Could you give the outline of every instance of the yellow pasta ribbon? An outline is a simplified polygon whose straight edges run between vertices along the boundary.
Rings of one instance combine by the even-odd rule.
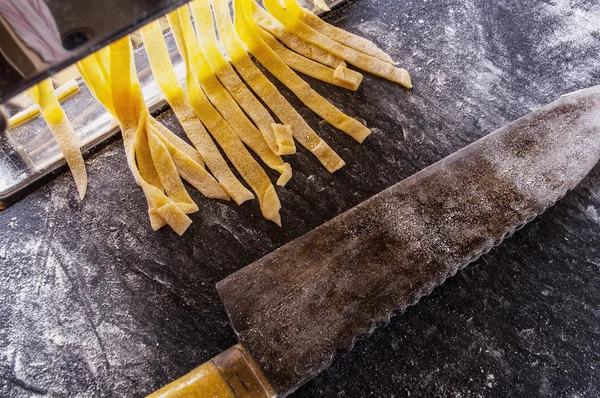
[[[321,33],[295,17],[289,10],[281,5],[278,0],[264,0],[264,4],[268,11],[276,18],[287,28],[299,37],[320,47],[343,59],[349,63],[365,71],[397,83],[407,88],[411,88],[412,84],[408,73],[405,69],[397,68],[389,63],[369,55],[364,54],[352,48],[342,44]]]
[[[40,108],[38,104],[32,104],[32,105],[10,117],[8,121],[8,127],[13,128],[18,126],[32,119],[37,116],[40,112]],[[79,91],[79,86],[76,80],[69,80],[55,90],[55,94],[59,102],[63,101]]]
[[[309,11],[299,6],[295,0],[284,0],[284,4],[287,9],[293,16],[312,28],[317,31],[344,45],[362,53],[373,57],[390,64],[395,65],[399,64],[390,57],[391,56],[382,50],[374,43],[366,39],[334,26],[328,23]]]
[[[231,18],[228,0],[212,0],[212,6],[220,39],[228,55],[236,69],[256,94],[264,101],[280,120],[291,126],[293,136],[302,145],[312,152],[325,167],[332,173],[344,166],[344,162],[315,132],[306,122],[298,112],[294,109],[273,84],[260,70],[251,59],[235,31]]]
[[[263,138],[262,134],[248,118],[236,102],[222,85],[210,68],[206,59],[195,36],[187,6],[177,9],[180,16],[179,20],[181,25],[182,38],[188,49],[192,71],[199,82],[203,90],[212,103],[228,122],[241,140],[257,154],[267,166],[282,174],[276,183],[282,187],[288,182],[292,175],[291,165],[284,163],[282,159],[271,150]]]
[[[203,92],[193,68],[188,46],[189,40],[184,39],[184,29],[181,17],[186,18],[186,14],[176,10],[167,15],[170,24],[180,52],[184,60],[186,68],[186,87],[189,103],[208,130],[221,147],[236,169],[257,195],[262,213],[265,218],[281,225],[279,211],[281,207],[277,194],[266,173],[245,147],[230,125],[213,106]],[[189,21],[189,14],[186,20]]]
[[[271,150],[278,155],[290,155],[295,153],[295,145],[280,147],[277,141],[286,140],[286,137],[276,137],[275,130],[280,134],[289,132],[289,139],[292,143],[290,130],[278,125],[269,112],[256,98],[243,82],[229,63],[225,59],[220,51],[210,8],[209,0],[199,0],[188,3],[190,4],[200,46],[211,69],[234,99],[258,127]]]
[[[182,150],[168,138],[172,133],[174,137],[179,138],[154,118],[149,118],[150,128],[156,137],[161,140],[163,145],[167,148],[171,158],[179,175],[204,195],[209,198],[229,200],[229,196],[223,188],[222,185],[216,184],[214,179],[194,157],[189,156],[187,152]],[[196,155],[199,152],[194,151]]]
[[[253,1],[253,17],[259,26],[270,33],[292,50],[306,57],[314,60],[320,63],[335,69],[339,66],[346,66],[345,61],[326,51],[318,47],[313,44],[301,39],[285,28],[279,21]]]
[[[252,193],[240,183],[238,179],[232,172],[189,102],[185,93],[175,74],[158,21],[154,21],[141,29],[146,51],[149,57],[150,65],[158,85],[161,89],[188,137],[202,156],[207,166],[220,183],[222,187],[238,205],[254,197]]]
[[[104,74],[100,67],[94,53],[78,62],[76,65],[79,72],[93,96],[100,102],[113,117],[116,117],[116,113],[114,107],[110,90],[110,80],[107,81],[108,73]]]
[[[80,141],[67,117],[62,109],[50,79],[46,79],[30,90],[33,100],[37,103],[50,131],[57,142],[60,149],[72,173],[81,201],[85,197],[88,181],[85,165],[80,148]]]
[[[78,64],[78,68],[93,94],[117,118],[122,132],[128,163],[136,181],[145,193],[152,228],[156,230],[167,224],[178,234],[182,235],[192,222],[187,214],[198,211],[198,207],[189,195],[181,180],[181,176],[208,197],[226,199],[230,198],[218,182],[202,167],[202,159],[196,150],[157,121],[151,116],[144,101],[133,63],[133,54],[130,41],[127,37],[117,41],[109,46],[108,50],[93,55],[83,60]]]
[[[259,36],[260,29],[252,18],[252,0],[234,0],[235,18],[235,24],[239,36],[256,59],[287,87],[306,105],[316,113],[335,127],[345,132],[360,143],[371,133],[369,129],[356,120],[346,115],[315,91],[303,80],[287,66]]]
[[[163,147],[158,144],[157,140],[151,141],[152,132],[148,132],[147,123],[150,116],[142,97],[137,75],[133,72],[131,44],[128,37],[117,41],[109,46],[110,58],[110,88],[115,111],[121,127],[129,165],[138,183],[145,192],[149,205],[149,213],[152,218],[160,217],[166,223],[178,234],[183,234],[192,222],[186,214],[197,210],[193,201],[186,201],[174,207],[175,201],[166,194],[163,190],[175,192],[179,198],[187,199],[180,189],[181,181],[178,176],[173,176],[172,163],[158,164],[157,160],[163,160],[166,155]],[[140,171],[151,169],[153,164],[161,184],[160,188],[148,183],[139,172],[137,166],[140,165]],[[150,159],[146,156],[137,158],[137,148],[142,147],[142,142],[147,143],[150,150]],[[170,179],[179,181],[167,181],[169,186],[163,188],[162,184]],[[159,226],[162,221],[156,220],[152,223]],[[153,143],[158,145],[153,149]]]
[[[336,69],[331,68],[303,56],[289,49],[277,40],[275,37],[265,30],[259,28],[255,31],[260,37],[277,55],[286,64],[292,69],[311,77],[335,85],[354,91],[356,91],[362,81],[363,77],[360,73],[346,68],[345,64],[337,66]],[[341,79],[335,76],[335,72],[338,68],[347,72],[346,73],[337,75],[345,77]]]

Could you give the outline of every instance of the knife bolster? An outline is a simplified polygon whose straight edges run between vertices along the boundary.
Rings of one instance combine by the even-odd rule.
[[[186,397],[243,398],[275,398],[276,394],[264,376],[260,368],[242,346],[238,344],[230,348],[184,376],[176,380],[150,395],[146,398],[181,398]]]

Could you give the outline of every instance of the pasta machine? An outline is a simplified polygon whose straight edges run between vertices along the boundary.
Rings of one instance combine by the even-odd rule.
[[[84,2],[69,0],[0,0],[0,211],[19,198],[37,182],[57,169],[65,163],[62,155],[43,119],[38,115],[17,124],[9,123],[17,115],[37,106],[24,94],[24,90],[51,76],[56,86],[70,87],[70,95],[61,104],[80,139],[84,151],[89,150],[118,132],[118,128],[109,114],[93,97],[80,78],[73,64],[79,60],[122,37],[130,33],[135,45],[135,31],[145,24],[162,16],[187,2],[186,0],[107,0],[100,2]],[[166,105],[162,93],[154,81],[145,52],[138,47],[134,54],[137,71],[142,86],[144,98],[151,111],[155,112]],[[175,41],[168,31],[164,35],[178,76],[184,82],[184,66],[176,47]],[[311,0],[301,0],[302,6],[317,11]],[[346,0],[327,0],[328,7],[335,7]]]

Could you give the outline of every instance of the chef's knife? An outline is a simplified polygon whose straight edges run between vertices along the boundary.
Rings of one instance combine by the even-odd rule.
[[[323,225],[221,281],[217,287],[240,343],[150,396],[155,397],[284,397],[329,366],[336,353],[351,349],[356,338],[370,335],[376,326],[387,323],[392,313],[402,311],[465,266],[478,258],[556,202],[583,179],[600,159],[600,85],[566,96],[502,128],[375,196]]]

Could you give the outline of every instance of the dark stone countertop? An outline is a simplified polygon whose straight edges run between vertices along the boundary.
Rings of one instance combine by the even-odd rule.
[[[144,198],[127,169],[120,140],[87,158],[90,185],[87,198],[79,203],[71,176],[64,172],[0,215],[0,397],[42,396],[142,396],[173,380],[236,342],[213,284],[220,279],[378,192],[499,127],[568,92],[600,83],[600,4],[595,0],[484,1],[472,0],[354,0],[326,17],[334,24],[373,39],[412,72],[415,87],[411,92],[369,75],[356,94],[310,82],[346,112],[364,119],[374,131],[362,146],[318,120],[306,108],[298,106],[305,117],[346,161],[348,166],[331,176],[304,150],[290,158],[295,174],[288,186],[278,190],[283,206],[283,230],[261,218],[256,201],[239,206],[203,198],[191,190],[200,208],[189,231],[181,239],[167,229],[153,233],[149,226]],[[453,278],[336,361],[331,368],[296,392],[292,397],[596,397],[600,394],[600,173],[599,166],[575,191],[500,247]],[[169,111],[159,119],[177,128]]]

